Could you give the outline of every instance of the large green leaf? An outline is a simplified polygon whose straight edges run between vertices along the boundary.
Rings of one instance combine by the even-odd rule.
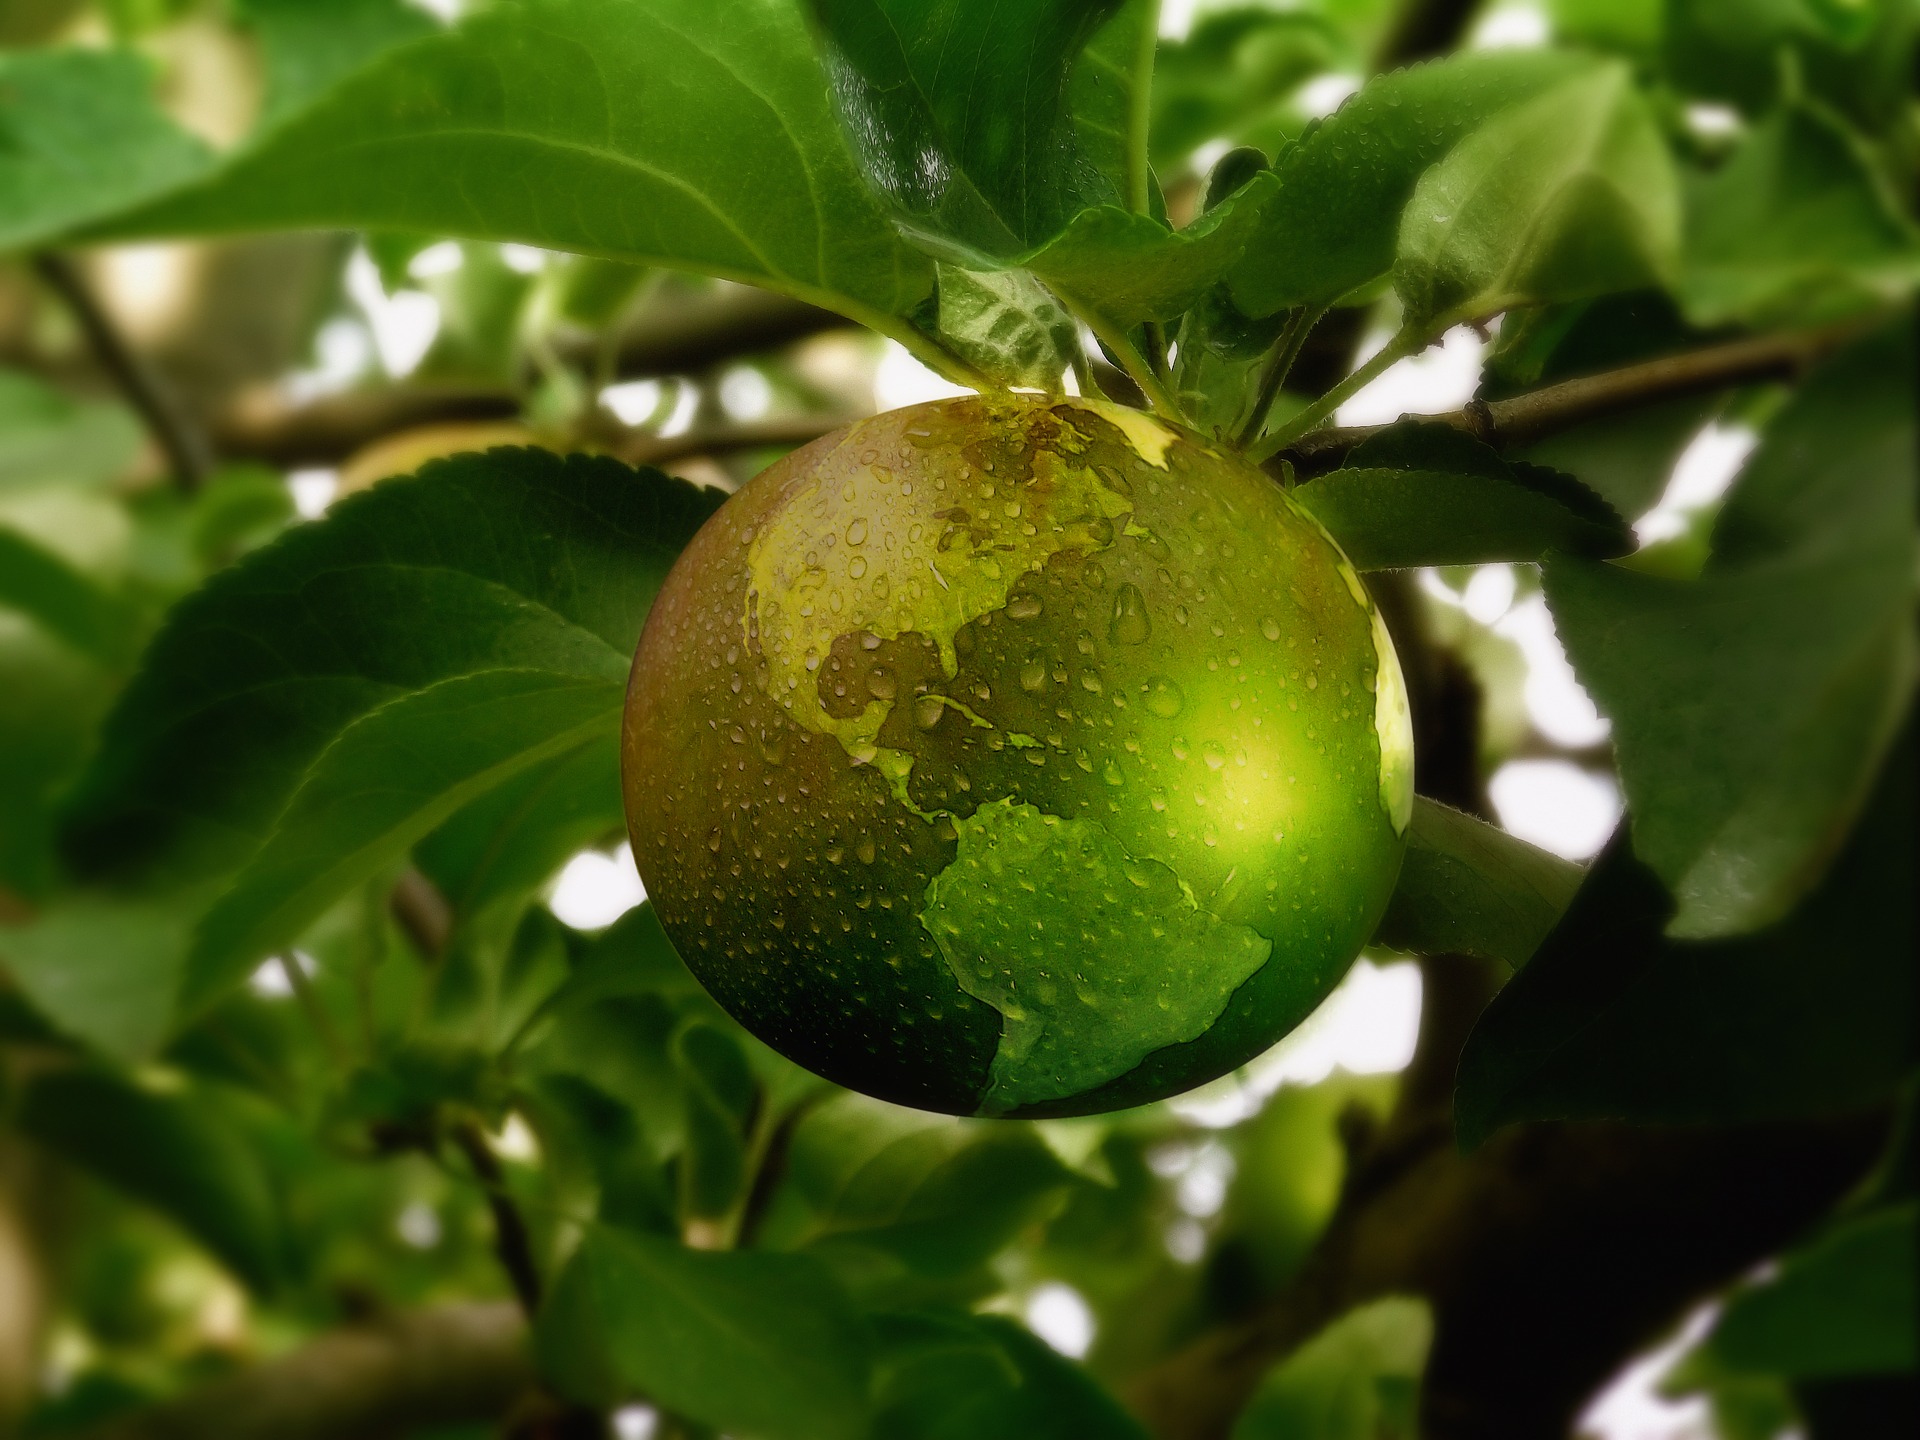
[[[1393,278],[1411,323],[1426,326],[1485,316],[1520,305],[1637,289],[1667,279],[1674,269],[1680,238],[1680,202],[1677,178],[1665,141],[1624,64],[1595,67],[1485,122],[1420,179],[1401,218]]]
[[[373,875],[468,801],[522,770],[617,730],[624,685],[619,678],[523,669],[492,669],[452,677],[398,697],[349,724],[311,764],[268,839],[205,918],[189,961],[180,1003],[194,1009],[249,973],[263,956],[292,942],[330,903]]]
[[[270,124],[296,110],[392,46],[432,33],[438,27],[424,9],[401,0],[241,0],[240,15],[259,41],[267,91],[261,123]]]
[[[218,874],[249,860],[328,748],[370,746],[388,725],[396,736],[438,704],[521,685],[548,698],[515,702],[552,711],[556,731],[606,720],[609,692],[623,682],[645,613],[674,558],[722,496],[608,461],[525,449],[447,459],[339,505],[320,523],[299,527],[217,576],[173,611],[106,727],[105,740],[73,803],[69,850],[86,872],[136,878]],[[467,762],[505,778],[504,756],[483,757],[480,738],[447,732]],[[313,777],[316,798],[349,776],[338,768]],[[549,744],[530,724],[527,743]]]
[[[603,1403],[635,1392],[692,1419],[735,1433],[774,1440],[858,1440],[867,1433],[870,1340],[858,1317],[819,1263],[803,1256],[690,1250],[667,1238],[600,1228],[590,1230],[562,1274],[535,1333],[543,1365],[565,1389]],[[581,1361],[596,1356],[593,1375]]]
[[[1455,1117],[1463,1143],[1473,1144],[1503,1123],[1529,1119],[1622,1119],[1640,1122],[1726,1122],[1811,1114],[1881,1100],[1906,1083],[1917,1063],[1911,889],[1914,862],[1913,755],[1910,735],[1882,776],[1878,796],[1818,890],[1785,920],[1754,935],[1718,940],[1673,939],[1663,933],[1675,907],[1654,872],[1636,858],[1622,831],[1595,865],[1560,925],[1489,1007],[1470,1038],[1459,1067]]]
[[[1424,1300],[1394,1297],[1372,1302],[1341,1317],[1273,1368],[1263,1381],[1232,1430],[1232,1440],[1416,1440],[1420,1384],[1433,1331],[1432,1315]]]
[[[1158,0],[1124,0],[1118,11],[1098,28],[1074,65],[1069,81],[1068,100],[1077,148],[1083,160],[1103,176],[1112,193],[1125,197],[1143,192],[1147,185],[1145,146],[1141,142],[1152,94],[1157,86],[1156,57]]]
[[[131,618],[117,598],[62,558],[0,523],[0,606],[22,612],[77,649],[101,660],[118,659],[127,645]]]
[[[1083,205],[1120,199],[1107,176],[1080,156],[1067,95],[1077,58],[1101,24],[1119,8],[1119,0],[1031,0],[1017,6],[970,0],[811,0],[827,39],[829,79],[870,184],[915,236],[955,260],[977,255],[1008,257],[1056,236]]]
[[[1498,51],[1457,56],[1376,77],[1340,109],[1277,159],[1278,195],[1263,211],[1261,226],[1229,277],[1235,302],[1250,315],[1262,316],[1288,306],[1326,306],[1388,273],[1393,263],[1400,217],[1422,173],[1486,118],[1537,94],[1592,63],[1579,57],[1552,51]]]
[[[1405,858],[1393,896],[1374,938],[1376,944],[1411,953],[1469,953],[1499,960],[1517,968],[1525,963],[1560,919],[1581,883],[1582,869],[1486,823],[1427,798],[1416,795]]]
[[[1705,1345],[1711,1358],[1727,1370],[1804,1377],[1911,1372],[1920,1366],[1920,1296],[1917,1284],[1916,1234],[1920,1232],[1920,1208],[1910,1201],[1843,1220],[1813,1242],[1785,1258],[1777,1274],[1735,1293]]]
[[[875,1435],[892,1440],[975,1440],[988,1436],[1040,1440],[1145,1440],[1145,1430],[1080,1368],[1004,1317],[929,1310],[881,1314],[874,1321],[880,1344]]]
[[[200,173],[212,163],[211,151],[160,114],[151,102],[152,74],[143,59],[126,52],[58,49],[0,53],[0,251],[22,249],[52,240],[75,228],[161,194]]]
[[[193,924],[193,908],[178,896],[150,902],[81,892],[67,894],[25,924],[0,928],[0,963],[36,1008],[59,1029],[122,1061],[150,1060],[166,1034],[184,970]]]
[[[1858,806],[1905,705],[1913,676],[1914,438],[1912,345],[1903,324],[1858,344],[1811,379],[1776,419],[1729,499],[1715,531],[1715,556],[1700,581],[1676,581],[1566,558],[1550,559],[1543,577],[1560,636],[1602,711],[1610,717],[1638,854],[1665,880],[1680,902],[1676,934],[1724,934],[1775,920],[1816,881]]]
[[[173,1219],[257,1290],[271,1289],[281,1269],[283,1228],[267,1172],[232,1117],[208,1093],[149,1089],[105,1071],[73,1070],[43,1074],[25,1089],[20,1108],[19,1125],[43,1145]]]
[[[184,234],[306,227],[388,228],[530,244],[703,271],[790,292],[883,325],[927,296],[932,266],[898,238],[861,183],[837,124],[798,7],[787,0],[510,0],[485,8],[453,29],[389,50],[273,130],[210,180],[116,223],[115,234]]]
[[[1611,506],[1572,477],[1540,466],[1505,460],[1494,449],[1449,426],[1415,423],[1398,424],[1355,449],[1344,467],[1297,488],[1293,497],[1325,525],[1360,570],[1539,559],[1549,550],[1606,558],[1626,554],[1633,546],[1632,532]]]
[[[1891,201],[1865,154],[1863,142],[1839,121],[1803,105],[1786,105],[1767,116],[1726,164],[1693,185],[1679,290],[1692,321],[1708,326],[1734,320],[1815,319],[1900,295],[1920,280],[1920,237]]]

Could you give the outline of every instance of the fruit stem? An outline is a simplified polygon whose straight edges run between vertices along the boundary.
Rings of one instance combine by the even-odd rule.
[[[1346,401],[1398,361],[1423,349],[1427,343],[1425,328],[1410,325],[1403,327],[1377,352],[1342,381],[1246,451],[1248,459],[1257,464],[1282,451],[1325,421]]]
[[[1070,310],[1095,336],[1120,363],[1123,370],[1140,390],[1156,414],[1177,424],[1186,424],[1185,418],[1171,394],[1126,334],[1104,318],[1094,308],[1081,304],[1062,293],[1060,297]]]
[[[1303,306],[1293,311],[1275,342],[1261,376],[1254,406],[1236,439],[1243,448],[1257,440],[1273,404],[1299,356],[1313,327],[1325,312],[1325,307]]]

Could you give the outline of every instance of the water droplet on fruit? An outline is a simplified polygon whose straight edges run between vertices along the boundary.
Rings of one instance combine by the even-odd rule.
[[[1116,644],[1137,645],[1147,641],[1151,633],[1151,623],[1144,597],[1138,587],[1131,583],[1123,583],[1116,592],[1108,634],[1109,640]]]
[[[1164,718],[1171,718],[1179,713],[1184,703],[1184,695],[1179,686],[1171,679],[1163,676],[1155,676],[1148,682],[1145,704],[1150,712]]]

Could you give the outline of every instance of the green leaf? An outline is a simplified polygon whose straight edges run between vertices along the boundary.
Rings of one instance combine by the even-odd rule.
[[[736,1203],[747,1180],[746,1128],[756,1098],[753,1077],[739,1042],[726,1029],[697,1020],[676,1031],[670,1046],[685,1102],[687,1146],[682,1158],[682,1188],[687,1215],[721,1217]]]
[[[1891,200],[1864,153],[1863,142],[1837,120],[1804,105],[1785,105],[1766,117],[1727,163],[1692,186],[1679,292],[1695,324],[1808,322],[1898,298],[1920,281],[1920,238]]]
[[[1097,29],[1075,63],[1069,80],[1068,101],[1076,144],[1082,159],[1103,176],[1113,195],[1134,195],[1147,178],[1141,170],[1146,158],[1141,140],[1151,93],[1155,89],[1158,0],[1123,0],[1117,12]]]
[[[1424,1300],[1392,1296],[1352,1310],[1296,1350],[1268,1373],[1232,1430],[1232,1440],[1416,1440],[1420,1383],[1433,1333],[1432,1315]]]
[[[988,1436],[1018,1437],[1022,1440],[1145,1440],[1146,1432],[1115,1400],[1077,1366],[1004,1317],[929,1310],[888,1313],[874,1317],[880,1343],[876,1435],[893,1440],[975,1440]]]
[[[801,16],[788,0],[658,0],[640,7],[608,0],[528,0],[486,7],[454,28],[389,50],[272,131],[209,180],[114,224],[116,236],[214,233],[276,228],[380,228],[524,243],[695,270],[782,290],[881,325],[927,296],[932,266],[898,238],[861,183],[831,109]]]
[[[1518,305],[1630,290],[1664,281],[1674,270],[1681,232],[1678,183],[1665,142],[1626,65],[1601,65],[1485,122],[1420,179],[1400,221],[1393,279],[1412,325],[1435,329],[1453,320],[1481,317]]]
[[[106,727],[101,750],[78,788],[69,828],[70,853],[87,872],[139,878],[222,874],[244,862],[262,845],[315,761],[359,722],[387,710],[390,725],[468,692],[458,686],[426,701],[436,686],[494,672],[525,672],[522,679],[487,679],[478,685],[584,690],[623,684],[644,615],[674,558],[722,496],[602,459],[558,457],[538,450],[502,450],[432,463],[417,477],[386,482],[243,559],[182,602],[169,617]]]
[[[138,422],[122,405],[76,400],[28,375],[0,370],[0,492],[31,487],[67,484],[91,485],[114,478],[132,461],[141,446],[142,432]]]
[[[1637,850],[1680,900],[1675,934],[1724,934],[1774,921],[1821,876],[1905,710],[1913,673],[1914,440],[1912,347],[1903,324],[1843,352],[1815,375],[1775,418],[1715,526],[1715,557],[1699,581],[1677,581],[1556,556],[1544,568],[1545,587],[1559,633],[1580,675],[1611,722]]]
[[[1328,306],[1389,272],[1393,264],[1400,217],[1422,173],[1485,119],[1590,66],[1590,60],[1560,52],[1507,50],[1460,55],[1379,76],[1275,161],[1279,187],[1275,201],[1264,209],[1260,229],[1229,277],[1234,300],[1249,316],[1264,316],[1291,306]]]
[[[182,994],[182,1006],[197,1008],[249,973],[264,955],[290,944],[330,903],[373,875],[467,802],[518,771],[617,730],[624,687],[620,680],[523,669],[501,669],[456,676],[399,697],[350,723],[314,761],[263,846],[208,914],[196,938]]]
[[[1271,175],[1262,171],[1234,194],[1182,230],[1175,231],[1151,217],[1108,204],[1080,211],[1058,237],[1017,260],[1075,304],[1103,315],[1123,330],[1145,321],[1171,319],[1195,305],[1232,268],[1256,232],[1263,209],[1272,198],[1276,183]]]
[[[24,613],[80,651],[103,661],[117,658],[125,651],[130,629],[130,617],[117,599],[62,558],[0,523],[0,605]]]
[[[544,1367],[557,1378],[573,1374],[575,1348],[603,1353],[609,1378],[679,1414],[721,1429],[773,1440],[858,1440],[867,1433],[870,1340],[855,1311],[816,1261],[801,1256],[689,1250],[667,1238],[598,1228],[589,1231],[561,1276],[536,1329],[536,1346]]]
[[[65,1032],[124,1062],[150,1059],[165,1036],[173,1014],[192,930],[193,909],[175,896],[161,901],[140,901],[83,892],[66,896],[24,925],[0,928],[0,962],[37,1010]]]
[[[1293,497],[1327,527],[1359,570],[1539,559],[1549,550],[1607,558],[1633,549],[1633,532],[1605,501],[1570,476],[1540,466],[1507,461],[1489,447],[1451,426],[1402,422],[1355,449],[1344,467],[1293,490]]]
[[[1305,10],[1281,10],[1250,4],[1198,15],[1185,40],[1160,47],[1152,85],[1152,154],[1155,165],[1167,174],[1186,164],[1195,148],[1217,139],[1256,144],[1254,136],[1279,102],[1313,76],[1347,65],[1360,68],[1329,19]]]
[[[257,1291],[271,1290],[280,1271],[281,1224],[270,1182],[259,1157],[247,1145],[238,1126],[209,1092],[149,1089],[105,1071],[72,1070],[44,1074],[33,1081],[20,1101],[20,1128],[50,1150],[170,1217]]]
[[[1468,953],[1499,960],[1517,968],[1525,963],[1560,919],[1580,885],[1583,870],[1493,826],[1427,798],[1416,796],[1406,855],[1394,893],[1373,942],[1408,953]]]
[[[828,1246],[852,1244],[892,1255],[919,1274],[954,1277],[988,1262],[1022,1228],[1041,1216],[1073,1177],[1032,1130],[937,1117],[848,1094],[839,1096],[810,1113],[797,1130],[790,1159],[791,1189],[805,1203],[806,1219],[791,1223],[786,1242]]]
[[[270,125],[306,104],[392,46],[436,32],[439,27],[423,9],[400,0],[241,0],[240,16],[259,42],[265,76],[266,99],[258,125]]]
[[[1022,270],[974,271],[941,262],[938,266],[939,333],[947,347],[984,373],[1008,384],[1057,391],[1079,343],[1074,322],[1054,297]]]
[[[1473,1145],[1504,1123],[1530,1119],[1619,1119],[1642,1123],[1724,1123],[1813,1114],[1880,1101],[1905,1082],[1916,1062],[1913,907],[1907,903],[1914,863],[1913,758],[1911,734],[1883,773],[1877,797],[1819,888],[1786,920],[1754,935],[1718,940],[1673,939],[1665,932],[1674,904],[1652,870],[1636,858],[1622,831],[1595,865],[1558,928],[1491,1004],[1469,1039],[1460,1064],[1454,1111],[1462,1144]]]
[[[141,57],[122,51],[52,49],[0,53],[0,251],[23,249],[46,242],[87,223],[152,198],[200,174],[212,164],[212,152],[167,119],[152,105],[152,73]]]
[[[1060,232],[1074,214],[1088,204],[1121,199],[1106,176],[1079,156],[1067,90],[1076,61],[1097,30],[1119,7],[1119,0],[1036,0],[1010,7],[982,0],[811,0],[826,38],[828,77],[867,179],[911,235],[947,258],[1007,257],[1032,248]]]
[[[1920,1207],[1908,1202],[1841,1221],[1812,1243],[1783,1259],[1778,1274],[1735,1293],[1706,1343],[1707,1353],[1719,1366],[1738,1372],[1760,1372],[1799,1378],[1905,1372],[1920,1366],[1920,1297],[1916,1297],[1916,1234],[1920,1232]]]
[[[520,901],[542,885],[576,852],[620,830],[623,818],[617,737],[606,735],[529,767],[462,808],[414,847],[415,862],[452,905],[456,930],[498,903]]]

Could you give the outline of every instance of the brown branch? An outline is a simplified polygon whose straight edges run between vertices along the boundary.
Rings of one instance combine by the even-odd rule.
[[[436,885],[417,869],[410,866],[401,873],[389,898],[389,905],[394,918],[422,956],[430,960],[436,958],[443,952],[451,934],[453,920],[452,907]]]
[[[538,1309],[543,1288],[526,1223],[506,1190],[504,1175],[498,1160],[477,1125],[463,1121],[451,1127],[451,1137],[484,1187],[495,1228],[495,1250],[525,1314],[530,1320]]]
[[[85,336],[96,360],[140,415],[168,462],[177,484],[191,493],[203,484],[213,465],[206,439],[184,413],[158,372],[131,347],[69,259],[55,252],[41,252],[33,256],[32,264],[39,277],[66,305]]]
[[[1760,381],[1796,377],[1863,330],[1857,321],[1818,328],[1753,336],[1551,385],[1521,395],[1418,418],[1468,431],[1498,447],[1524,446],[1579,424],[1664,400]],[[1290,461],[1301,474],[1318,474],[1338,465],[1347,452],[1385,426],[1327,427],[1305,436],[1268,462]]]
[[[732,453],[766,447],[793,446],[807,444],[853,422],[854,416],[794,416],[730,426],[693,430],[668,438],[639,431],[615,450],[623,460],[632,465],[664,465],[693,456]]]
[[[457,1304],[392,1315],[376,1322],[329,1333],[290,1353],[86,1432],[83,1440],[380,1440],[438,1426],[490,1421],[501,1415],[535,1382],[526,1347],[526,1324],[517,1306],[507,1302]]]
[[[1389,1294],[1422,1294],[1435,1309],[1436,1338],[1424,1385],[1421,1433],[1433,1440],[1501,1440],[1567,1434],[1581,1404],[1628,1354],[1650,1342],[1689,1304],[1737,1277],[1822,1215],[1872,1162],[1885,1127],[1877,1119],[1719,1130],[1651,1130],[1612,1125],[1539,1125],[1506,1130],[1472,1155],[1457,1154],[1444,1116],[1400,1126],[1369,1147],[1351,1175],[1335,1219],[1294,1283],[1251,1317],[1208,1333],[1139,1377],[1126,1391],[1131,1406],[1163,1440],[1221,1440],[1269,1367],[1352,1306]]]

